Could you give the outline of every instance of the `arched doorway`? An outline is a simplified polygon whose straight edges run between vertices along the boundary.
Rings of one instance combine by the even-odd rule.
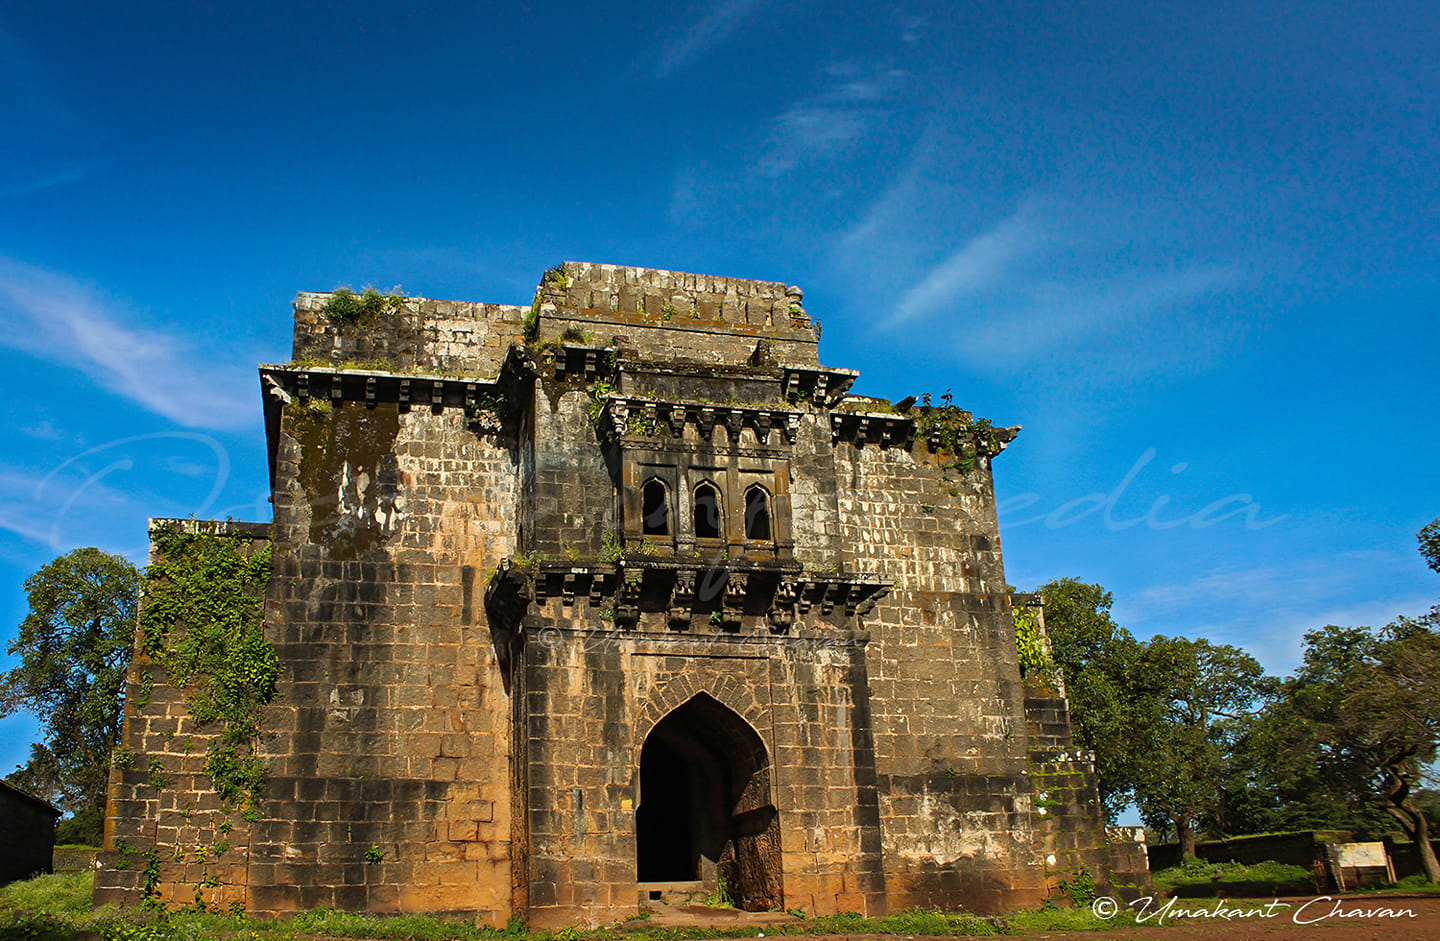
[[[763,740],[744,719],[709,695],[701,692],[665,716],[649,733],[642,748],[640,767],[641,800],[637,813],[637,873],[641,883],[693,881],[701,878],[704,859],[717,866],[736,905],[753,911],[783,907],[777,812],[770,798],[770,766]]]

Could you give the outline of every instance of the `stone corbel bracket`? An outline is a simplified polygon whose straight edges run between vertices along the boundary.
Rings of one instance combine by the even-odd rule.
[[[1010,442],[1017,438],[1023,427],[1016,425],[1003,428],[992,428],[993,440],[993,445],[984,437],[978,434],[974,436],[974,441],[976,452],[986,457],[992,457],[1004,451]],[[932,451],[939,450],[941,446],[941,440],[938,434],[929,435],[928,444]]]
[[[831,412],[830,417],[832,443],[848,442],[862,448],[867,443],[878,444],[883,447],[909,448],[914,441],[916,430],[915,420],[906,416],[884,413]]]
[[[540,562],[522,566],[505,559],[486,587],[485,604],[498,654],[505,665],[522,637],[521,623],[535,605],[558,599],[565,608],[584,598],[594,611],[609,603],[617,627],[633,627],[644,612],[661,613],[672,630],[687,631],[695,614],[712,610],[722,630],[733,633],[741,628],[747,612],[761,612],[761,623],[768,621],[772,635],[789,633],[799,617],[815,612],[822,615],[865,616],[892,586],[891,580],[868,574],[803,572],[795,565],[769,566],[627,557],[617,563]]]
[[[587,382],[593,382],[600,378],[611,378],[615,371],[615,352],[613,348],[573,345],[566,344],[555,348],[547,349],[546,353],[553,356],[553,377],[557,380],[567,380],[572,379]]]
[[[742,428],[750,428],[761,446],[773,446],[776,442],[772,436],[776,431],[785,445],[793,444],[799,428],[800,411],[755,405],[686,403],[629,396],[608,396],[600,413],[600,426],[614,439],[630,438],[643,439],[665,438],[676,439],[682,438],[686,425],[694,426],[702,438],[711,438],[717,425],[726,428],[732,442],[738,439]]]
[[[481,409],[481,401],[490,401],[502,392],[503,378],[459,378],[420,373],[401,373],[321,367],[295,367],[279,365],[261,365],[260,374],[266,392],[281,402],[324,397],[337,405],[347,402],[364,403],[368,408],[380,403],[397,403],[407,407],[428,406],[438,409],[450,408]]]
[[[786,398],[791,401],[807,400],[821,407],[830,408],[838,405],[860,374],[855,370],[802,366],[783,366],[782,387]]]

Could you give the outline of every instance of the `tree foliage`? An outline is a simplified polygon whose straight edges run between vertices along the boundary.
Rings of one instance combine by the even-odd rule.
[[[1066,578],[1050,582],[1038,589],[1045,602],[1045,621],[1054,660],[1064,677],[1075,743],[1094,752],[1102,802],[1110,820],[1133,801],[1152,826],[1174,826],[1181,841],[1192,841],[1197,824],[1217,820],[1224,803],[1224,783],[1230,772],[1234,747],[1255,704],[1273,688],[1254,658],[1232,646],[1157,636],[1147,643],[1138,641],[1111,618],[1112,595],[1100,586]]]
[[[1173,827],[1183,856],[1193,855],[1196,832],[1202,824],[1219,819],[1227,780],[1231,778],[1237,742],[1251,718],[1254,707],[1274,688],[1255,658],[1234,646],[1213,644],[1207,641],[1156,636],[1141,650],[1143,684],[1136,688],[1134,708],[1146,716],[1146,724],[1131,744],[1136,749],[1134,797],[1147,824],[1158,829]]]
[[[120,735],[125,675],[134,648],[140,573],[127,560],[92,548],[83,548],[58,557],[24,582],[30,609],[8,651],[21,657],[21,664],[0,677],[0,716],[27,710],[39,718],[44,741],[33,745],[30,761],[8,777],[11,782],[58,802],[66,809],[95,820],[104,805],[110,754]]]
[[[1417,534],[1421,553],[1425,558],[1430,568],[1436,572],[1440,572],[1440,516],[1423,527]]]

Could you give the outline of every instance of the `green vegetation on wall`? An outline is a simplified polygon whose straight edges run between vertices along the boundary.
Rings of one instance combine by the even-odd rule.
[[[141,613],[143,652],[166,668],[172,686],[184,691],[191,716],[198,724],[218,723],[218,732],[210,744],[205,767],[220,797],[226,802],[253,804],[267,772],[256,752],[261,708],[273,698],[279,670],[277,656],[263,634],[263,594],[270,574],[270,546],[250,551],[253,537],[247,533],[221,534],[188,532],[170,527],[154,533],[153,543],[157,559],[146,571],[145,598]]]
[[[1018,606],[1013,611],[1017,653],[1022,676],[1044,682],[1050,679],[1054,666],[1047,649],[1040,635],[1034,611],[1027,606]]]
[[[397,288],[383,294],[373,287],[367,287],[359,294],[347,287],[339,287],[334,290],[320,309],[330,323],[336,326],[366,324],[383,315],[399,309],[407,299],[406,295]]]
[[[952,393],[948,389],[941,397],[941,405],[933,406],[931,396],[927,393],[922,396],[922,408],[915,418],[917,436],[928,441],[934,439],[936,448],[941,455],[950,454],[949,461],[942,459],[942,468],[946,470],[954,469],[966,474],[973,470],[977,455],[981,453],[992,455],[1000,451],[1000,443],[993,426],[987,419],[974,419],[968,413],[954,405]]]

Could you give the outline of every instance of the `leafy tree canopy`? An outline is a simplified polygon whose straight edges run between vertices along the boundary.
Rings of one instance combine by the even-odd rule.
[[[1420,545],[1420,551],[1425,558],[1429,567],[1437,572],[1440,572],[1440,516],[1418,531],[1417,535]]]
[[[1073,735],[1077,745],[1095,752],[1100,795],[1107,817],[1112,820],[1131,802],[1136,774],[1135,751],[1131,746],[1136,727],[1145,721],[1134,707],[1134,690],[1140,679],[1140,644],[1109,615],[1113,596],[1100,586],[1068,577],[1043,584],[1037,590],[1044,600],[1045,627],[1055,665],[1060,669],[1070,707]]]
[[[134,647],[140,574],[127,560],[92,548],[82,548],[58,557],[24,582],[30,609],[8,651],[21,657],[20,665],[0,676],[0,716],[30,710],[40,719],[43,742],[33,745],[29,762],[11,774],[7,780],[50,800],[57,800],[65,809],[97,821],[104,805],[110,754],[120,735],[125,674]]]

